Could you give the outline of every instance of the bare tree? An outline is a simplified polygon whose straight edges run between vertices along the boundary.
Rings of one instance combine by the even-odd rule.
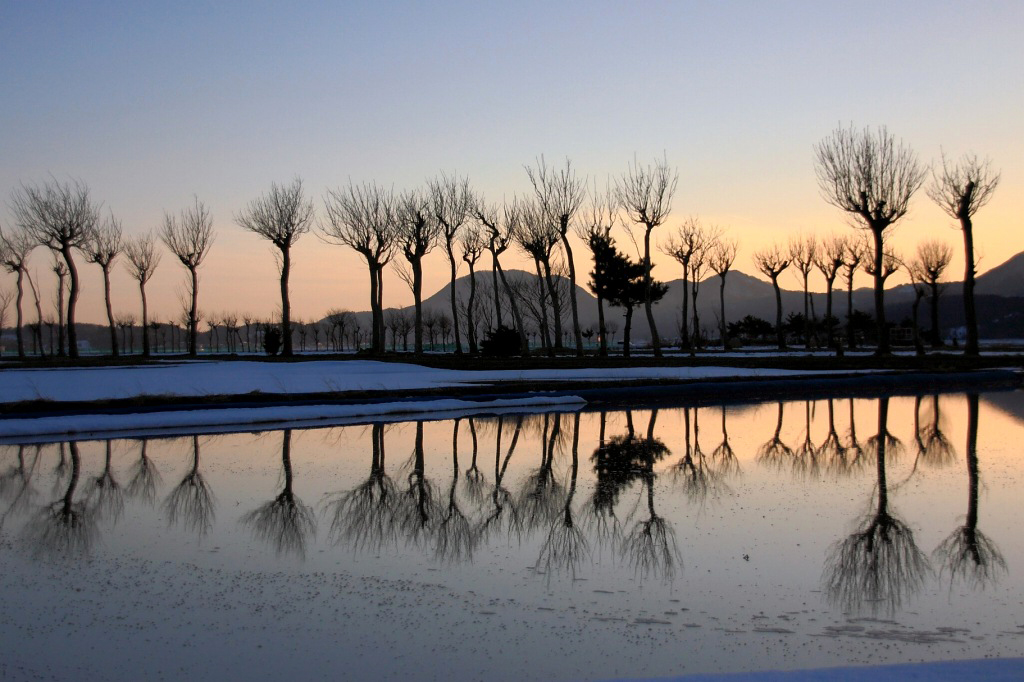
[[[943,153],[941,173],[932,172],[933,180],[927,191],[928,195],[950,216],[959,221],[964,236],[965,256],[965,272],[963,286],[963,294],[967,331],[965,355],[979,355],[978,329],[974,295],[976,268],[973,234],[973,217],[980,208],[987,204],[999,183],[1000,173],[992,169],[990,160],[981,161],[975,154],[966,154],[957,161],[950,161]]]
[[[873,272],[875,313],[878,332],[878,354],[888,354],[890,350],[884,307],[884,242],[887,231],[908,212],[910,198],[924,181],[924,173],[915,153],[882,127],[873,132],[869,127],[860,132],[852,127],[838,128],[815,146],[816,172],[822,196],[827,202],[852,215],[861,227],[870,231],[874,242]]]
[[[25,229],[16,229],[10,234],[5,234],[0,228],[0,265],[9,272],[16,275],[16,287],[15,302],[17,353],[19,358],[24,358],[26,354],[23,333],[23,311],[24,279],[28,275],[27,262],[29,255],[37,243]]]
[[[785,333],[782,324],[783,311],[780,287],[778,283],[778,277],[790,264],[788,252],[784,253],[776,243],[770,247],[756,252],[753,257],[755,265],[758,270],[770,278],[775,293],[776,303],[776,324],[777,346],[779,350],[786,350]]]
[[[815,261],[817,257],[817,239],[812,235],[803,235],[791,239],[789,245],[789,255],[792,264],[802,276],[803,291],[804,339],[805,347],[810,348],[811,344],[811,317],[809,307],[810,302],[809,285],[809,274],[813,270]]]
[[[576,297],[576,274],[572,251],[568,238],[569,229],[585,197],[585,179],[578,179],[568,157],[564,167],[557,170],[548,166],[541,155],[536,168],[526,166],[527,173],[542,211],[558,232],[565,253],[568,270],[570,289],[569,297],[577,356],[583,356],[583,343]]]
[[[560,237],[550,222],[546,220],[540,205],[532,202],[523,202],[520,206],[520,224],[515,237],[521,249],[534,260],[538,283],[541,291],[539,302],[541,316],[542,338],[547,338],[548,323],[543,285],[547,284],[547,294],[550,298],[553,316],[554,336],[553,344],[547,344],[549,354],[553,355],[555,350],[562,348],[561,331],[561,309],[552,274],[552,259],[554,247],[559,243]]]
[[[692,302],[692,331],[691,354],[701,345],[701,339],[702,335],[697,304],[700,286],[710,268],[710,256],[713,248],[719,237],[717,228],[699,225],[695,237],[695,247],[690,259],[691,288]]]
[[[681,319],[681,327],[680,331],[682,347],[686,349],[690,347],[689,320],[689,292],[691,260],[698,249],[702,231],[698,218],[690,217],[678,229],[676,235],[671,237],[662,248],[663,252],[673,257],[683,268],[683,275],[682,279],[683,287]]]
[[[942,346],[942,338],[939,329],[938,300],[944,286],[939,283],[952,258],[952,249],[948,244],[935,240],[928,240],[919,245],[917,251],[917,261],[920,265],[923,283],[927,286],[930,293],[930,344],[934,347]]]
[[[820,247],[815,258],[815,264],[826,280],[826,307],[825,322],[827,333],[827,343],[830,348],[836,345],[833,332],[833,286],[840,269],[844,265],[845,239],[836,235],[832,235],[821,240]]]
[[[853,283],[855,274],[860,268],[867,255],[867,245],[864,239],[848,237],[844,240],[844,258],[843,265],[845,269],[844,276],[847,286],[847,345],[851,348],[856,348],[856,333],[852,323],[853,317]]]
[[[598,193],[595,188],[583,219],[575,224],[576,235],[589,247],[596,268],[601,260],[601,253],[612,245],[611,231],[618,222],[616,211],[617,205],[614,192],[609,188],[602,194]],[[592,286],[597,283],[592,280],[590,288],[597,300],[599,332],[599,356],[604,357],[608,356],[607,333],[604,306],[604,299],[599,287]]]
[[[125,267],[138,285],[138,292],[142,299],[142,355],[146,357],[150,356],[150,334],[147,330],[150,325],[150,313],[145,298],[145,284],[150,280],[160,264],[161,253],[156,250],[156,240],[151,232],[141,236],[132,238],[125,241],[125,257],[129,260],[125,263]]]
[[[919,306],[927,291],[927,280],[926,269],[918,254],[909,262],[905,264],[910,278],[914,296],[912,304],[912,324],[914,345],[916,354],[920,356],[925,354],[924,348],[921,338],[919,320]],[[916,434],[920,431],[915,429]]]
[[[213,224],[209,209],[195,196],[193,206],[182,210],[178,218],[166,212],[160,238],[188,271],[190,276],[189,287],[190,303],[188,307],[188,353],[192,356],[197,356],[199,315],[198,306],[198,269],[207,255],[214,240]]]
[[[520,338],[520,350],[522,355],[529,355],[529,344],[521,311],[511,284],[500,264],[500,257],[513,243],[521,221],[520,203],[514,199],[505,203],[501,209],[495,206],[489,206],[481,197],[476,199],[474,211],[477,219],[488,231],[487,249],[491,252],[494,268],[501,280],[512,313],[513,321]],[[500,299],[495,288],[496,317],[501,325]]]
[[[62,357],[66,355],[66,350],[67,346],[65,342],[66,330],[66,324],[64,300],[65,292],[66,288],[65,281],[68,275],[68,269],[65,263],[61,262],[57,256],[57,252],[53,252],[55,260],[52,270],[57,277],[57,289],[55,293],[55,304],[57,313],[58,329],[58,346],[57,355]],[[52,353],[52,338],[51,340],[51,355]]]
[[[643,264],[645,268],[645,309],[650,329],[653,350],[656,357],[661,357],[661,345],[654,319],[651,294],[652,290],[650,236],[654,228],[662,224],[669,214],[678,179],[678,172],[668,166],[667,158],[642,168],[635,159],[628,169],[616,183],[616,190],[619,204],[624,208],[632,221],[644,226],[644,243]]]
[[[7,320],[7,312],[11,302],[15,298],[15,293],[5,289],[0,289],[0,336],[1,336]],[[0,354],[2,354],[2,346],[0,346]]]
[[[416,354],[423,354],[423,344],[422,285],[423,281],[422,258],[436,246],[441,230],[440,223],[434,218],[427,198],[418,191],[407,191],[398,197],[396,208],[396,221],[398,233],[398,245],[409,264],[411,272],[398,268],[399,274],[410,287],[414,297],[415,318],[414,327],[414,350]]]
[[[428,182],[434,216],[440,226],[446,254],[450,263],[450,301],[456,354],[462,354],[460,328],[459,330],[455,285],[458,263],[454,249],[459,231],[469,218],[474,205],[474,198],[469,187],[468,177],[459,178],[457,174],[449,175],[442,173],[440,177]]]
[[[301,179],[296,177],[289,186],[272,184],[268,193],[252,202],[240,213],[235,216],[235,223],[269,241],[280,251],[280,287],[282,306],[283,355],[291,356],[293,351],[290,302],[288,284],[291,265],[290,249],[301,236],[309,231],[314,217],[313,201],[304,198]]]
[[[111,356],[118,356],[118,349],[116,327],[112,308],[110,278],[110,267],[124,248],[122,225],[111,212],[106,220],[96,226],[83,248],[87,261],[100,266],[103,274],[105,304],[111,343]]]
[[[70,278],[70,289],[67,306],[68,344],[71,357],[78,358],[77,337],[75,323],[75,310],[80,291],[78,272],[73,259],[73,250],[84,248],[99,220],[99,207],[91,200],[88,187],[80,181],[61,183],[51,177],[51,181],[40,186],[23,184],[12,193],[11,206],[17,222],[37,242],[61,254]]]
[[[711,269],[720,279],[720,332],[723,350],[728,349],[727,334],[727,328],[725,310],[725,289],[726,277],[737,255],[737,243],[733,240],[727,240],[719,239],[709,256],[709,265]]]
[[[476,354],[477,350],[477,337],[474,319],[474,310],[476,303],[476,277],[475,272],[476,264],[484,252],[484,237],[478,224],[465,227],[460,236],[462,259],[468,264],[470,272],[470,293],[466,308],[466,316],[467,334],[470,353]]]
[[[382,353],[384,349],[384,328],[382,294],[382,271],[392,257],[397,234],[395,216],[395,199],[393,193],[373,183],[364,183],[361,187],[351,183],[345,188],[331,191],[325,199],[327,222],[321,226],[321,236],[325,241],[350,247],[366,260],[370,276],[371,313],[372,319],[371,346],[373,353]]]

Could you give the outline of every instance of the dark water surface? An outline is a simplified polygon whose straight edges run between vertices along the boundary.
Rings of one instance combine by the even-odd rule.
[[[496,416],[300,430],[0,447],[0,653],[0,678],[103,679],[172,678],[497,679],[585,679],[1024,655],[1024,546],[1020,532],[1024,474],[1024,393],[1006,392],[874,399],[838,399],[721,407]]]

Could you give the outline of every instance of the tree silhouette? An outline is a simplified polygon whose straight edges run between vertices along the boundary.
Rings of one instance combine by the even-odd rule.
[[[794,451],[782,441],[781,437],[784,415],[784,402],[778,401],[778,414],[776,426],[773,436],[764,444],[759,449],[757,455],[760,462],[764,464],[776,467],[781,467],[787,460],[791,461],[794,457]]]
[[[155,251],[155,241],[152,233],[140,236],[130,237],[125,240],[124,250],[127,260],[125,265],[129,273],[139,284],[142,307],[142,324],[143,356],[148,357],[151,351],[148,328],[149,324],[148,315],[148,308],[145,287],[155,271],[161,260],[161,254]],[[159,328],[158,323],[154,323],[154,331]]]
[[[620,550],[634,571],[644,580],[649,576],[660,577],[666,581],[671,581],[675,574],[675,565],[682,560],[676,541],[674,528],[656,512],[654,502],[654,486],[656,478],[653,465],[668,454],[668,448],[653,435],[657,412],[655,408],[650,415],[646,438],[633,441],[636,449],[635,460],[643,464],[639,474],[645,489],[647,518],[635,522],[631,531],[625,535]]]
[[[162,477],[156,465],[147,455],[148,438],[140,438],[140,458],[133,464],[128,484],[124,490],[129,497],[139,499],[151,505],[155,502],[157,489],[162,481]]]
[[[527,530],[533,530],[551,522],[559,512],[564,502],[566,491],[555,475],[553,467],[555,448],[561,436],[561,414],[543,413],[543,431],[541,441],[541,461],[539,467],[531,471],[521,484],[517,499],[517,506],[522,512],[524,524]]]
[[[395,512],[398,494],[396,485],[386,473],[385,462],[384,424],[376,423],[371,426],[371,466],[368,478],[351,490],[336,494],[327,498],[325,510],[331,521],[329,534],[334,544],[348,543],[355,551],[378,552],[394,543],[396,539],[396,525]]]
[[[783,308],[780,288],[778,282],[778,277],[790,264],[788,253],[784,254],[776,243],[772,246],[757,252],[753,256],[755,265],[758,270],[770,278],[775,293],[776,303],[776,324],[777,346],[779,350],[786,350],[786,335],[783,326]]]
[[[802,278],[803,290],[803,315],[804,321],[803,336],[806,349],[811,347],[812,315],[810,308],[811,300],[809,289],[809,276],[818,257],[818,243],[816,237],[812,235],[800,235],[790,240],[789,247],[789,255],[791,263],[799,272]]]
[[[541,569],[548,576],[554,571],[566,570],[574,579],[580,562],[589,555],[589,548],[585,535],[575,519],[572,506],[577,487],[577,477],[579,470],[579,433],[580,417],[579,413],[574,413],[571,452],[572,460],[570,469],[568,490],[561,513],[553,519],[534,568]]]
[[[418,355],[423,353],[423,331],[422,290],[423,282],[422,259],[436,246],[441,226],[434,218],[430,208],[428,199],[419,191],[408,191],[399,196],[396,203],[396,216],[398,235],[398,246],[409,265],[410,270],[399,269],[401,276],[410,287],[414,298],[414,352]]]
[[[183,210],[178,218],[166,212],[160,236],[168,248],[189,272],[189,290],[188,324],[189,328],[188,353],[192,356],[197,356],[199,315],[198,304],[198,269],[208,253],[214,239],[212,219],[209,209],[195,197],[193,206]]]
[[[995,584],[1008,569],[1005,559],[994,542],[978,529],[978,508],[980,480],[977,450],[978,420],[978,395],[970,392],[967,396],[968,408],[967,439],[966,453],[969,482],[969,494],[968,509],[964,525],[953,531],[936,549],[933,555],[940,565],[940,576],[948,572],[951,586],[958,581],[962,581],[972,587],[984,587]]]
[[[727,323],[725,309],[725,287],[727,275],[736,257],[738,244],[734,241],[720,239],[716,244],[710,255],[709,263],[712,270],[720,279],[720,333],[723,349],[728,349],[727,336]]]
[[[509,463],[517,445],[522,430],[524,418],[520,414],[516,419],[516,423],[512,438],[504,458],[502,458],[502,441],[504,422],[503,416],[498,416],[495,437],[494,483],[491,493],[492,509],[481,520],[478,534],[481,538],[494,533],[504,526],[508,535],[516,534],[517,538],[521,536],[523,521],[516,499],[503,484]]]
[[[614,193],[609,189],[603,194],[598,194],[596,187],[591,194],[591,199],[583,219],[577,223],[576,230],[577,235],[589,248],[596,267],[600,257],[599,254],[612,243],[611,232],[618,222]],[[607,333],[604,305],[606,299],[603,291],[595,289],[596,280],[592,278],[588,283],[588,287],[597,299],[599,347],[599,356],[604,357],[608,356]]]
[[[470,189],[468,177],[460,177],[456,174],[449,175],[442,173],[440,177],[427,182],[433,214],[441,229],[445,251],[450,264],[450,303],[455,339],[455,354],[462,354],[460,328],[456,300],[455,282],[457,277],[458,260],[455,254],[454,245],[463,226],[471,215],[474,204],[474,197]]]
[[[847,286],[847,344],[849,348],[856,348],[856,331],[853,321],[854,310],[853,305],[853,285],[854,277],[866,257],[867,245],[863,239],[848,237],[844,241],[844,253],[843,258],[844,276]]]
[[[454,563],[471,560],[477,537],[472,524],[462,509],[458,500],[457,489],[461,474],[458,461],[458,435],[461,419],[456,418],[453,427],[452,462],[452,480],[448,489],[447,502],[440,513],[435,534],[434,557],[445,563]]]
[[[655,281],[646,282],[650,275],[644,275],[647,270],[642,263],[635,263],[611,245],[600,252],[601,262],[596,264],[592,275],[595,284],[603,293],[609,302],[625,310],[625,319],[623,345],[623,357],[629,357],[632,321],[634,308],[648,298],[655,302],[661,299],[667,293],[668,285]]]
[[[721,473],[713,469],[708,463],[707,456],[701,448],[699,440],[699,408],[692,408],[693,420],[692,441],[691,437],[690,416],[691,408],[684,408],[684,444],[683,457],[670,469],[674,482],[681,483],[685,494],[688,499],[702,506],[710,496],[717,496],[719,489],[723,486]],[[720,456],[728,461],[730,448],[725,435],[723,443],[726,449]],[[736,466],[738,471],[738,462],[731,465],[725,461],[724,466]],[[723,413],[723,435],[725,434]]]
[[[940,334],[938,309],[939,297],[944,287],[939,281],[942,277],[952,258],[952,249],[948,244],[935,240],[927,240],[919,245],[917,251],[918,261],[921,267],[922,278],[930,292],[930,342],[933,348],[943,345],[942,335]]]
[[[521,218],[519,204],[516,200],[504,204],[501,209],[487,205],[482,197],[478,197],[475,201],[474,213],[478,221],[486,228],[488,236],[487,247],[492,256],[494,284],[495,308],[497,318],[500,325],[502,318],[500,300],[496,280],[500,278],[504,290],[512,313],[513,321],[520,339],[520,352],[524,355],[529,354],[529,344],[521,311],[513,288],[500,264],[500,257],[515,240]]]
[[[829,348],[835,348],[833,306],[833,290],[835,280],[844,263],[845,244],[846,240],[834,234],[822,240],[816,255],[815,264],[826,280],[826,307],[825,320],[827,335],[827,344]]]
[[[888,230],[907,213],[911,196],[924,182],[924,172],[918,162],[916,154],[882,127],[873,132],[869,127],[860,132],[852,127],[838,128],[815,146],[815,168],[822,197],[829,203],[853,216],[872,236],[874,243],[874,255],[870,272],[874,278],[874,299],[878,336],[878,354],[889,354],[890,348],[884,305],[884,279],[883,275],[884,241]]]
[[[398,528],[403,534],[407,542],[414,545],[426,544],[436,529],[442,509],[438,501],[436,486],[426,477],[423,438],[423,421],[417,421],[413,455],[407,464],[410,470],[407,478],[408,486],[400,495],[396,513]]]
[[[0,266],[16,276],[16,295],[15,299],[17,352],[19,358],[24,358],[26,354],[23,332],[24,323],[23,318],[23,312],[24,280],[28,274],[27,261],[29,255],[37,244],[28,231],[20,228],[9,234],[5,234],[0,228]]]
[[[965,355],[979,355],[977,318],[974,295],[976,268],[973,234],[973,217],[980,208],[987,204],[999,183],[1000,174],[993,170],[988,160],[982,161],[974,154],[966,154],[957,161],[950,161],[943,152],[941,173],[933,170],[933,181],[928,190],[929,197],[951,217],[959,221],[964,238],[965,256],[965,269],[963,292],[967,332]]]
[[[114,476],[112,468],[112,442],[108,438],[105,442],[105,453],[104,468],[100,474],[93,479],[88,498],[99,517],[108,519],[112,522],[117,522],[123,514],[124,508],[124,492]]]
[[[271,242],[278,251],[279,258],[283,355],[289,356],[293,355],[291,313],[289,290],[289,277],[291,269],[291,248],[299,238],[310,230],[314,215],[313,202],[304,198],[301,179],[296,177],[289,186],[273,183],[268,193],[254,200],[234,218],[236,223],[245,229]]]
[[[192,435],[192,462],[189,470],[180,482],[166,497],[163,507],[170,527],[180,523],[189,531],[203,537],[210,531],[215,518],[216,501],[212,490],[199,470],[200,447],[198,435]]]
[[[104,297],[111,343],[111,356],[118,356],[118,347],[116,329],[111,300],[110,271],[111,266],[123,249],[122,225],[111,212],[106,220],[97,224],[82,248],[85,254],[87,262],[94,263],[100,266],[103,274],[104,286]]]
[[[293,554],[304,560],[307,540],[316,533],[315,517],[311,508],[303,503],[293,492],[293,472],[290,454],[291,450],[291,429],[285,429],[282,433],[282,490],[277,496],[242,517],[241,522],[249,527],[257,539],[273,546],[277,555]]]
[[[849,473],[851,464],[847,450],[843,445],[837,431],[835,423],[835,416],[834,399],[830,398],[827,400],[828,418],[828,432],[825,439],[818,448],[818,457],[825,461],[828,470],[840,475]]]
[[[87,556],[98,535],[97,519],[93,509],[81,501],[75,501],[75,494],[81,471],[81,461],[77,443],[69,442],[71,470],[67,486],[60,498],[42,508],[23,529],[23,536],[37,557],[48,558],[61,558]]]
[[[824,569],[822,578],[828,600],[835,606],[849,611],[860,611],[866,606],[873,614],[883,610],[893,615],[921,586],[929,568],[927,559],[917,546],[911,529],[889,509],[886,473],[886,456],[892,440],[887,428],[888,396],[878,400],[878,434],[869,441],[873,444],[877,477],[877,504],[873,512],[865,516],[854,533],[831,547]]]

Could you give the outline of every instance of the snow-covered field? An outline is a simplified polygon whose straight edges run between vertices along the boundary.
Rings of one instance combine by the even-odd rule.
[[[808,373],[800,371],[719,367],[652,367],[599,369],[466,371],[439,369],[404,363],[353,360],[274,363],[247,361],[211,361],[179,362],[127,367],[10,369],[0,371],[0,403],[34,400],[71,401],[90,401],[131,398],[142,396],[184,396],[241,395],[256,392],[279,394],[366,391],[400,392],[418,389],[445,388],[469,384],[485,385],[506,382],[557,381],[606,381],[648,379],[695,379],[753,377],[791,377]]]

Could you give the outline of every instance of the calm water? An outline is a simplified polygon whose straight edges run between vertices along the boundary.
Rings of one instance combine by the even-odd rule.
[[[289,677],[456,679],[579,679],[1024,655],[1024,546],[1020,531],[1024,393],[990,393],[625,411],[512,415],[255,433],[0,447],[2,526],[0,533],[0,677],[120,678],[197,676],[242,679]]]

